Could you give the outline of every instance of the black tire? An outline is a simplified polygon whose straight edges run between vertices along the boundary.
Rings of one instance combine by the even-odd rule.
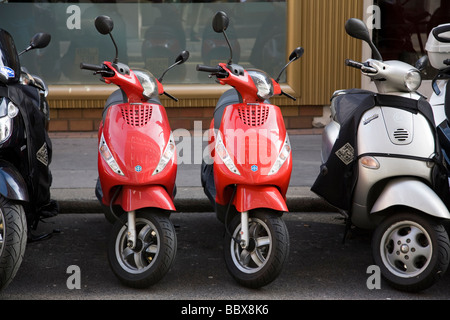
[[[390,286],[399,290],[409,292],[420,292],[430,287],[434,284],[441,278],[448,268],[450,257],[450,246],[448,234],[443,226],[430,217],[424,216],[417,213],[403,212],[388,217],[378,226],[373,235],[372,243],[373,257],[375,262],[380,268],[382,276]]]
[[[250,250],[243,251],[239,243],[241,224],[241,220],[240,216],[236,216],[228,227],[230,233],[227,232],[225,236],[224,255],[227,268],[232,277],[239,283],[244,286],[250,288],[259,288],[267,285],[276,279],[281,272],[288,256],[289,250],[289,236],[287,228],[281,217],[272,212],[268,212],[263,210],[257,210],[249,214]],[[257,245],[259,239],[260,245]]]
[[[167,213],[163,213],[146,211],[138,211],[136,214],[136,223],[137,245],[134,250],[128,249],[126,232],[127,214],[122,215],[113,227],[108,246],[108,255],[109,263],[114,273],[124,285],[134,288],[146,288],[158,282],[164,277],[171,267],[175,259],[177,247],[176,233]],[[124,258],[124,254],[128,254],[129,259]]]
[[[5,289],[15,276],[22,262],[26,248],[27,238],[27,225],[25,213],[23,207],[0,196],[0,290]]]

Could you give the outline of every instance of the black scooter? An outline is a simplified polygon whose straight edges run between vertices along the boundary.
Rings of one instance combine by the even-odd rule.
[[[21,68],[19,56],[29,50],[46,47],[51,39],[50,34],[38,33],[32,38],[29,46],[18,55],[12,36],[6,31],[0,28],[0,290],[6,287],[14,277],[21,264],[27,242],[38,241],[46,238],[52,234],[34,236],[31,230],[36,230],[38,222],[43,218],[55,216],[58,210],[56,202],[50,199],[51,174],[49,168],[52,154],[51,149],[51,142],[47,133],[49,109],[46,98],[48,90],[44,82],[38,77],[28,74],[25,68]]]

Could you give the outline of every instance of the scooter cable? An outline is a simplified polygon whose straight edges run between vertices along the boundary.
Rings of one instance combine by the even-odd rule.
[[[225,216],[225,230],[232,240],[237,243],[241,243],[240,242],[237,238],[233,237],[228,227],[228,217],[230,209],[236,193],[237,187],[235,184],[234,187],[232,195],[228,204],[227,210]]]
[[[119,186],[116,190],[112,198],[111,199],[109,209],[110,207],[110,211],[114,217],[115,217],[116,221],[121,221],[117,215],[115,214],[113,206],[114,201],[117,199],[118,195],[122,188],[122,186]],[[126,226],[126,223],[122,223],[123,226]]]

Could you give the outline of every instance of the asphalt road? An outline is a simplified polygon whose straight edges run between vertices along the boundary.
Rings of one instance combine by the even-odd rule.
[[[223,225],[216,220],[214,213],[176,213],[171,216],[177,231],[178,246],[175,264],[163,280],[148,289],[138,290],[125,287],[115,278],[107,262],[106,244],[111,226],[101,214],[62,214],[39,226],[38,231],[43,232],[59,229],[60,233],[45,241],[29,244],[21,268],[13,281],[0,295],[0,300],[162,300],[178,302],[176,312],[181,312],[180,308],[194,301],[258,301],[268,303],[278,301],[317,300],[430,300],[450,298],[450,273],[446,274],[435,286],[419,294],[409,294],[394,290],[382,281],[380,289],[368,289],[366,282],[371,275],[366,269],[372,264],[370,245],[371,234],[361,230],[353,230],[346,242],[342,243],[344,228],[343,219],[337,213],[289,213],[283,217],[289,230],[291,245],[289,260],[279,278],[268,286],[257,290],[247,289],[237,284],[227,272],[223,259]],[[66,282],[73,273],[67,270],[71,266],[79,267],[81,289],[69,289]],[[183,301],[184,305],[180,306],[179,301]]]

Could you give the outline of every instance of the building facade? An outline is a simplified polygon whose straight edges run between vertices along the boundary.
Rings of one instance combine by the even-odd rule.
[[[170,64],[181,50],[188,49],[191,57],[186,64],[170,71],[163,83],[166,91],[180,100],[175,102],[162,96],[161,100],[167,111],[173,129],[183,128],[189,130],[200,127],[207,129],[218,98],[227,89],[195,71],[196,64],[214,64],[220,61],[226,62],[228,50],[215,52],[215,47],[223,47],[223,35],[212,34],[211,20],[216,11],[225,11],[230,17],[229,35],[233,50],[233,61],[242,65],[262,69],[275,79],[292,50],[300,45],[305,51],[303,57],[289,67],[282,81],[283,90],[296,97],[296,102],[284,97],[274,97],[271,102],[280,106],[288,129],[309,129],[322,126],[327,116],[324,112],[334,91],[343,88],[370,87],[358,71],[345,66],[344,59],[364,60],[370,57],[370,52],[361,42],[345,35],[344,22],[351,17],[363,19],[373,31],[374,38],[388,55],[389,43],[386,39],[387,26],[400,22],[409,29],[398,36],[409,40],[411,47],[407,53],[396,50],[401,59],[410,60],[424,53],[421,49],[426,40],[429,25],[438,21],[435,12],[444,7],[444,20],[446,0],[432,0],[391,1],[381,0],[296,0],[274,1],[130,1],[126,0],[28,3],[0,0],[0,27],[9,31],[15,39],[18,49],[24,48],[34,32],[43,31],[53,34],[51,46],[23,59],[23,65],[40,75],[49,83],[49,99],[51,110],[50,131],[95,131],[98,127],[106,99],[116,88],[101,82],[90,73],[79,69],[79,62],[99,63],[104,60],[112,60],[115,53],[109,38],[96,32],[93,21],[98,14],[110,15],[114,21],[113,33],[119,48],[119,60],[135,68],[147,68],[158,78],[165,66]]]

